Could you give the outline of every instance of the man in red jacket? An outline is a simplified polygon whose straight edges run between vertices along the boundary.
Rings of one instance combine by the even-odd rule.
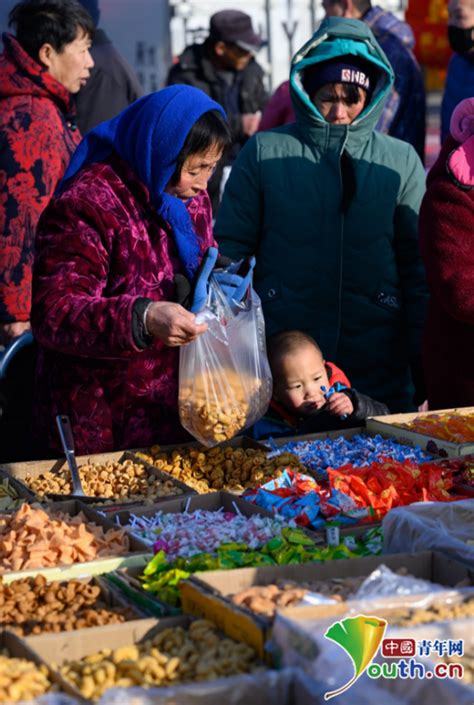
[[[23,0],[11,10],[8,23],[16,27],[16,36],[3,35],[4,51],[0,58],[0,344],[6,345],[30,328],[31,274],[35,230],[39,217],[53,194],[81,137],[74,120],[72,97],[86,82],[93,64],[89,51],[94,29],[93,20],[77,0]]]

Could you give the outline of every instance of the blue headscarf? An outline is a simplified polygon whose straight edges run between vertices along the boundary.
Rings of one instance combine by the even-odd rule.
[[[128,163],[149,191],[151,199],[160,216],[171,226],[179,254],[189,278],[193,278],[197,268],[200,249],[189,213],[183,201],[164,191],[175,171],[177,159],[192,126],[206,112],[216,110],[226,117],[223,108],[200,90],[186,85],[175,85],[140,98],[111,120],[102,123],[88,133],[79,145],[58,188],[60,194],[68,181],[85,165],[106,160],[114,151]]]

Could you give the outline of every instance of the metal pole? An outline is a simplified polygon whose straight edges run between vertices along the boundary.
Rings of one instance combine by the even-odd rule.
[[[272,63],[273,56],[272,53],[272,40],[271,17],[271,0],[265,0],[265,15],[267,31],[267,55],[268,63],[270,67],[269,84],[269,89],[270,93],[273,92],[273,86]]]
[[[310,0],[310,15],[311,27],[311,31],[312,35],[315,31],[316,27],[316,5],[315,0]]]

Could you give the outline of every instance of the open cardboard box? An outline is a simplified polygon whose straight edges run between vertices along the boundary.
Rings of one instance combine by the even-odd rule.
[[[230,598],[233,594],[256,585],[267,585],[283,579],[292,580],[298,582],[360,576],[366,577],[382,563],[393,571],[403,567],[413,576],[448,586],[453,586],[464,580],[473,580],[473,575],[465,565],[446,558],[440,554],[426,551],[415,555],[407,553],[377,556],[346,560],[336,560],[323,563],[312,563],[297,565],[251,568],[246,568],[229,571],[213,571],[196,573],[189,579],[180,584],[183,612],[210,619],[232,637],[245,642],[252,646],[263,659],[265,652],[265,644],[270,637],[273,620],[257,614],[244,607],[235,605]],[[326,609],[333,609],[333,605],[325,605],[319,608],[324,613]],[[295,609],[304,610],[303,606]]]
[[[186,512],[191,513],[198,510],[217,511],[222,509],[226,512],[240,513],[247,517],[256,515],[266,517],[274,517],[272,512],[246,501],[242,497],[222,491],[218,491],[200,495],[195,494],[191,496],[168,501],[162,505],[149,508],[140,508],[136,510],[122,510],[114,513],[114,518],[120,526],[125,527],[131,515],[152,517],[159,511],[167,513],[181,513]],[[322,539],[312,531],[305,530],[309,537],[317,543],[322,543]],[[151,545],[145,544],[149,551]]]
[[[142,642],[153,637],[161,631],[168,628],[182,627],[187,628],[193,619],[188,616],[182,615],[159,620],[153,619],[145,619],[140,621],[89,629],[76,632],[53,635],[45,635],[28,637],[24,640],[28,647],[49,666],[54,673],[57,682],[61,683],[62,689],[66,692],[81,698],[80,692],[68,681],[61,676],[57,668],[68,661],[75,660],[97,653],[104,649],[113,649]]]
[[[386,437],[392,437],[402,444],[410,446],[419,446],[430,454],[446,457],[453,457],[466,455],[474,453],[474,441],[458,444],[414,431],[407,428],[399,427],[399,423],[407,423],[417,418],[448,413],[452,414],[465,415],[474,413],[474,407],[463,407],[419,413],[421,412],[369,417],[367,421],[367,431],[373,434],[378,433]]]
[[[157,446],[158,450],[152,455],[151,448],[145,449],[137,449],[131,452],[135,453],[137,459],[142,461],[147,458],[145,462],[155,463],[156,462],[160,463],[162,459],[156,456],[165,454],[169,457],[170,453],[175,453],[179,454],[191,450],[198,450],[204,453],[215,450],[224,450],[228,448],[237,449],[237,448],[259,450],[266,454],[269,450],[267,446],[251,438],[244,436],[238,436],[230,440],[217,445],[211,448],[208,448],[197,442],[193,442],[170,446]],[[222,490],[238,496],[242,495],[242,490],[233,490],[229,488],[224,488]],[[210,488],[205,491],[193,490],[199,494],[206,494],[217,490]],[[148,457],[153,456],[155,461]],[[216,468],[221,467],[216,464]]]
[[[30,648],[23,639],[21,639],[11,632],[5,631],[0,631],[0,651],[7,650],[10,657],[23,659],[32,662],[38,666],[46,664],[39,654]],[[57,678],[55,673],[49,668],[49,679],[52,684],[53,685],[57,684]]]
[[[68,501],[54,503],[45,510],[53,514],[60,512],[69,514],[72,518],[82,511],[88,522],[92,522],[103,527],[104,530],[112,529],[117,530],[117,525],[90,507],[77,500],[66,500]],[[129,535],[129,543],[130,549],[128,553],[121,556],[110,556],[111,559],[116,559],[132,556],[137,553],[140,559],[146,554],[150,553],[150,549],[148,545],[133,536]],[[85,561],[81,563],[71,564],[62,564],[49,570],[55,570],[63,568],[68,570],[75,565],[78,567],[79,575],[91,575],[91,571],[97,563],[101,563],[108,556],[103,556],[92,561]],[[19,578],[24,577],[48,570],[48,568],[40,569],[35,568],[31,570],[17,571],[6,571],[3,575],[4,577],[13,574]]]
[[[123,593],[112,584],[105,580],[103,576],[87,576],[89,577],[71,578],[64,578],[57,582],[64,583],[74,580],[98,586],[101,590],[97,600],[102,602],[105,606],[113,611],[118,607],[122,610],[127,609],[124,613],[125,621],[130,623],[150,616],[144,612],[137,603],[128,601]],[[17,633],[15,630],[16,625],[10,625],[0,619],[0,630],[5,630],[10,632]],[[6,580],[5,584],[11,584],[14,580]],[[92,605],[86,609],[96,610],[96,608]],[[45,576],[48,583],[54,581]],[[18,631],[18,635],[21,639],[23,637]],[[61,633],[67,631],[62,629]],[[83,627],[87,629],[92,627]]]
[[[37,477],[46,472],[58,473],[60,470],[67,469],[67,461],[63,458],[40,461],[29,461],[0,464],[0,471],[15,479],[22,489],[25,497],[29,497],[31,501],[69,500],[69,495],[48,494],[40,498],[25,482],[26,476]],[[109,462],[121,462],[128,460],[139,462],[145,466],[148,474],[154,476],[163,481],[171,482],[183,495],[195,494],[195,491],[184,483],[142,459],[137,458],[133,452],[126,451],[115,452],[77,457],[77,464],[79,468],[85,464],[99,464]],[[97,505],[106,509],[127,506],[143,506],[145,500],[139,503],[135,500],[103,498],[88,496],[80,499],[83,503]],[[154,502],[159,503],[176,498],[172,495],[155,498]]]

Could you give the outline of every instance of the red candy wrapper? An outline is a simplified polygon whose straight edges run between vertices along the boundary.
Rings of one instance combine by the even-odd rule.
[[[453,486],[452,471],[437,463],[429,462],[417,465],[408,460],[401,462],[388,458],[382,458],[381,462],[360,468],[347,464],[337,469],[328,468],[328,474],[331,487],[350,496],[359,507],[372,507],[376,515],[380,519],[394,507],[406,505],[419,501],[451,501],[455,499],[448,492]]]

